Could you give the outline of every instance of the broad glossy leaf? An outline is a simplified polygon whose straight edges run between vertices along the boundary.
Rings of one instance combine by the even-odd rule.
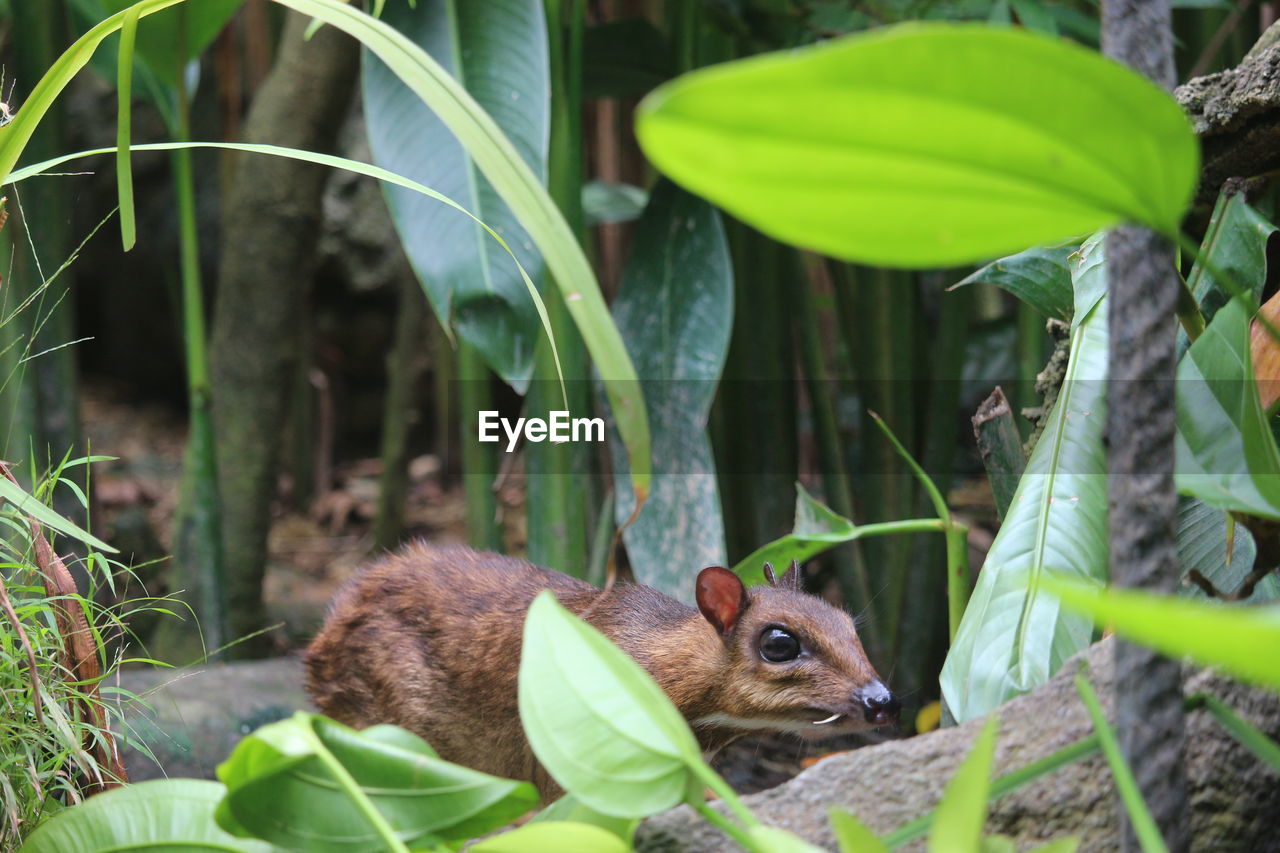
[[[1176,480],[1179,490],[1217,507],[1280,520],[1280,456],[1261,408],[1251,368],[1249,350],[1249,315],[1236,299],[1224,305],[1179,363],[1177,389],[1178,433],[1177,437]]]
[[[647,203],[647,193],[642,188],[623,183],[595,180],[587,183],[583,186],[581,196],[584,217],[587,225],[622,223],[632,221],[640,217]]]
[[[1177,538],[1178,560],[1184,580],[1181,592],[1200,599],[1206,597],[1200,588],[1185,579],[1192,570],[1198,571],[1220,590],[1229,591],[1237,589],[1255,565],[1256,546],[1252,536],[1243,524],[1231,525],[1228,513],[1196,499],[1183,496],[1179,501]],[[1280,598],[1280,579],[1273,574],[1258,583],[1250,600],[1255,603]],[[1234,546],[1228,549],[1228,533],[1234,526]]]
[[[1232,193],[1219,196],[1200,249],[1202,257],[1207,256],[1213,266],[1227,273],[1249,290],[1256,304],[1266,279],[1266,250],[1269,237],[1277,228],[1246,202],[1242,193]],[[1196,299],[1207,321],[1211,321],[1220,307],[1231,297],[1231,291],[1198,259],[1187,278],[1187,285]]]
[[[590,824],[564,821],[550,821],[527,824],[515,830],[497,835],[477,843],[467,848],[474,853],[626,853],[631,849],[629,844],[607,830]]]
[[[1232,605],[1119,589],[1103,589],[1060,578],[1048,578],[1044,588],[1073,610],[1089,614],[1100,624],[1107,625],[1117,634],[1171,656],[1186,656],[1203,665],[1218,667],[1241,679],[1280,690],[1280,656],[1266,652],[1280,648],[1280,605],[1252,606]]]
[[[181,850],[191,853],[268,853],[275,848],[261,841],[235,837],[220,829],[213,819],[214,810],[225,793],[224,786],[216,782],[187,779],[144,781],[99,794],[72,808],[64,809],[35,829],[21,849],[21,853],[69,853],[73,851],[159,853]]]
[[[1068,258],[1076,249],[1075,245],[1045,248],[1033,248],[988,264],[951,287],[949,290],[981,282],[998,286],[1030,305],[1046,317],[1069,321],[1073,311],[1073,292]]]
[[[1102,434],[1105,417],[1105,383],[1107,356],[1106,301],[1099,302],[1072,332],[1071,355],[1060,395],[1026,468],[1010,508],[988,554],[941,674],[942,694],[954,717],[961,722],[983,716],[1010,698],[1043,683],[1072,655],[1089,644],[1093,622],[1077,613],[1062,610],[1057,599],[1042,592],[1039,585],[1047,569],[1102,581],[1107,577],[1107,517],[1106,465]]]
[[[928,842],[929,853],[978,850],[987,811],[987,798],[990,782],[999,720],[993,716],[988,720],[973,743],[969,753],[947,784],[936,811]]]
[[[549,131],[548,49],[544,14],[539,4],[518,0],[420,0],[414,5],[398,1],[387,5],[382,19],[422,48],[463,85],[512,142],[524,162],[541,181],[545,181]],[[411,191],[389,186],[384,191],[401,243],[442,324],[456,327],[459,336],[475,347],[497,374],[523,393],[532,373],[534,347],[542,331],[537,311],[526,286],[498,245],[472,221]],[[506,238],[521,264],[536,280],[542,273],[542,262],[528,235],[443,121],[375,55],[365,51],[361,85],[367,134],[375,163],[451,196]]]
[[[833,806],[829,811],[830,820],[841,853],[888,853],[889,847],[855,816]]]
[[[945,266],[996,257],[1131,220],[1174,234],[1198,179],[1198,145],[1187,119],[1173,98],[1140,75],[1085,48],[1018,29],[941,23],[886,27],[809,48],[753,58],[696,71],[658,89],[641,104],[636,130],[644,151],[663,172],[773,237],[850,260],[903,267]]]
[[[785,570],[793,560],[801,563],[836,546],[867,536],[898,532],[894,528],[910,527],[912,532],[930,529],[943,530],[941,522],[936,519],[924,519],[875,524],[859,525],[836,513],[815,499],[797,481],[796,486],[797,494],[793,532],[757,549],[734,566],[732,570],[748,585],[757,585],[765,582],[762,565],[769,561],[777,570]]]
[[[218,823],[229,832],[263,838],[277,845],[319,851],[383,850],[382,840],[358,807],[347,783],[332,772],[326,761],[338,761],[403,841],[435,842],[467,839],[504,825],[537,804],[537,793],[530,783],[502,779],[440,760],[422,739],[383,725],[362,733],[324,717],[300,712],[292,718],[260,728],[240,743],[218,770],[218,776],[227,786],[227,795],[217,812]]]
[[[701,760],[698,744],[675,706],[644,670],[595,629],[560,606],[548,590],[535,597],[526,618],[519,675],[519,708],[526,735],[539,761],[562,787],[592,809],[616,817],[640,818],[668,808],[683,800],[693,781],[688,766]]]
[[[572,794],[565,794],[535,815],[530,822],[568,822],[589,824],[605,829],[629,844],[639,820],[631,818],[619,818],[601,813],[584,804]]]
[[[1081,320],[1090,313],[1106,294],[1108,285],[1105,257],[1105,232],[1099,232],[1087,238],[1069,258],[1069,264],[1074,295],[1074,310],[1072,318],[1072,329],[1078,326]]]
[[[714,459],[705,426],[727,352],[733,312],[733,272],[727,241],[718,213],[708,203],[664,180],[655,188],[638,226],[613,307],[614,318],[640,377],[643,395],[649,406],[654,458],[652,489],[646,508],[622,534],[637,581],[692,602],[695,573],[706,566],[726,563],[723,520]],[[625,455],[615,442],[614,462],[617,523],[624,525],[636,509]]]

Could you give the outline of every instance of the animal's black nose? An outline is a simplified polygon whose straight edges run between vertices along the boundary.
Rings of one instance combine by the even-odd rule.
[[[886,686],[879,682],[873,682],[859,690],[856,698],[863,708],[866,721],[876,725],[883,725],[898,721],[901,709],[901,703]]]

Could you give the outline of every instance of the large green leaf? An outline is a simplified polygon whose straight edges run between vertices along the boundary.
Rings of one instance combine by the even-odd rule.
[[[1212,320],[1218,310],[1231,296],[1231,290],[1208,268],[1211,264],[1218,272],[1224,272],[1249,290],[1255,304],[1259,301],[1266,278],[1267,261],[1266,252],[1270,235],[1276,231],[1276,226],[1248,204],[1242,193],[1226,193],[1219,196],[1200,249],[1201,254],[1187,278],[1187,284],[1207,321]],[[1203,261],[1207,256],[1209,265]]]
[[[389,3],[382,18],[429,54],[458,80],[500,127],[538,179],[545,182],[549,126],[548,58],[545,19],[540,6],[519,0],[421,0],[414,6],[404,2]],[[385,191],[392,218],[407,255],[442,324],[455,326],[460,336],[478,350],[495,372],[523,393],[531,377],[534,347],[542,331],[531,295],[501,249],[474,222],[411,191],[388,186]],[[524,229],[443,121],[381,61],[367,51],[361,78],[367,134],[375,163],[454,198],[505,237],[521,263],[536,280],[541,274],[541,259]]]
[[[1068,259],[1076,249],[1075,245],[1044,248],[1033,248],[988,264],[955,284],[949,290],[977,283],[985,283],[998,286],[1029,304],[1046,317],[1067,321],[1071,319],[1073,304],[1071,274]]]
[[[189,61],[200,56],[245,0],[200,0],[194,3],[186,3],[147,18],[138,27],[136,50],[152,71],[168,86],[176,86]],[[114,14],[132,5],[132,0],[98,0],[104,12]]]
[[[1280,690],[1280,656],[1273,651],[1280,648],[1280,605],[1256,606],[1229,605],[1120,589],[1102,589],[1057,577],[1045,579],[1044,589],[1061,600],[1065,606],[1089,615],[1099,623],[1110,626],[1115,633],[1170,656],[1186,656],[1203,665],[1218,667],[1243,680]]]
[[[940,519],[918,519],[860,525],[836,513],[815,499],[797,481],[796,486],[797,493],[793,531],[757,549],[734,566],[733,570],[748,585],[764,584],[763,564],[768,562],[780,569],[787,567],[793,560],[801,563],[836,546],[869,536],[935,530],[941,532],[945,528]]]
[[[726,563],[723,520],[713,455],[705,427],[727,351],[733,312],[733,275],[727,240],[717,212],[706,202],[665,180],[656,187],[635,232],[634,240],[612,312],[641,379],[643,394],[650,411],[655,465],[651,496],[644,512],[622,532],[636,580],[681,599],[692,600],[694,572],[704,567]],[[616,519],[624,525],[635,509],[625,453],[615,444]]]
[[[868,827],[855,816],[836,807],[830,807],[829,814],[832,826],[841,853],[888,853],[889,847]]]
[[[647,415],[633,368],[606,307],[588,260],[556,205],[497,125],[452,77],[419,48],[395,30],[339,0],[273,0],[279,4],[328,23],[357,38],[434,110],[458,137],[479,168],[518,217],[546,262],[602,379],[620,435],[628,450],[633,484],[639,494],[648,494],[650,455]],[[0,185],[13,181],[12,170],[39,122],[55,98],[105,38],[122,26],[123,12],[95,26],[62,55],[39,82],[13,121],[0,129]],[[142,0],[136,5],[140,17],[152,14],[183,0]]]
[[[1102,433],[1105,416],[1105,381],[1107,357],[1106,300],[1096,304],[1072,332],[1070,359],[1060,395],[1032,454],[1010,508],[990,550],[941,673],[943,700],[959,722],[982,716],[1010,698],[1043,683],[1072,655],[1089,644],[1093,622],[1079,614],[1061,610],[1057,599],[1038,588],[1047,569],[1101,581],[1107,577],[1107,514],[1106,467]]]
[[[528,740],[540,762],[561,786],[593,810],[618,817],[639,818],[665,810],[684,799],[693,781],[689,767],[701,759],[698,744],[675,706],[644,670],[595,629],[560,606],[549,591],[543,591],[532,602],[525,623],[518,687],[520,714]]]
[[[636,133],[647,155],[665,173],[772,236],[846,259],[903,267],[947,266],[995,257],[1133,219],[1167,234],[1174,234],[1198,179],[1198,143],[1182,110],[1166,93],[1136,73],[1085,48],[1016,29],[960,24],[904,24],[832,41],[820,46],[728,63],[691,73],[654,91],[640,106]]]
[[[96,853],[169,853],[179,850],[195,853],[267,853],[275,848],[261,841],[233,837],[218,827],[213,818],[215,808],[225,793],[224,786],[216,782],[186,779],[144,781],[102,793],[72,808],[66,808],[36,828],[21,849],[21,853],[70,853],[74,851],[92,851]]]
[[[292,718],[260,728],[238,744],[228,759],[217,768],[228,793],[216,812],[219,824],[232,834],[259,837],[288,848],[318,851],[367,851],[384,849],[383,840],[361,807],[360,798],[367,799],[402,841],[436,843],[470,838],[506,824],[537,804],[537,793],[530,783],[502,779],[443,761],[421,739],[393,726],[376,726],[360,732],[321,716],[300,712]],[[345,769],[348,779],[333,770],[335,763]]]
[[[1217,507],[1280,520],[1280,456],[1261,407],[1253,377],[1249,344],[1249,314],[1237,299],[1224,304],[1178,365],[1177,399],[1176,480],[1179,490]]]
[[[1179,500],[1177,537],[1178,561],[1184,580],[1181,592],[1196,597],[1206,597],[1200,588],[1186,579],[1192,570],[1197,571],[1222,591],[1235,591],[1255,566],[1256,546],[1252,536],[1243,524],[1233,524],[1228,513],[1196,499],[1182,496]],[[1272,600],[1280,597],[1280,579],[1273,573],[1258,583],[1251,598],[1255,602]],[[1228,545],[1229,534],[1233,537],[1232,545]]]
[[[589,824],[564,821],[550,821],[528,824],[510,832],[503,833],[479,842],[468,849],[474,853],[627,853],[631,848],[628,843],[605,829]]]
[[[953,851],[973,851],[979,848],[987,813],[987,804],[999,719],[993,716],[987,722],[973,743],[969,753],[947,784],[936,811],[928,843],[929,853],[949,853]]]

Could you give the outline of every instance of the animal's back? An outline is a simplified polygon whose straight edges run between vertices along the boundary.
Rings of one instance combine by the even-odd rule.
[[[472,767],[499,775],[531,778],[533,765],[517,720],[516,685],[524,613],[537,592],[551,587],[562,601],[587,600],[597,592],[591,585],[519,560],[460,548],[415,544],[367,567],[336,596],[325,624],[307,651],[308,688],[321,712],[355,727],[392,722],[425,737],[445,759],[467,758]],[[493,757],[488,765],[474,760],[478,752]],[[478,739],[490,748],[476,751]]]

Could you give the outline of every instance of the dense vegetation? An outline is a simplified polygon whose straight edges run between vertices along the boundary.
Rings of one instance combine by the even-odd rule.
[[[1225,189],[1201,186],[1197,142],[1181,107],[1160,88],[1097,54],[1099,10],[1086,3],[704,3],[378,2],[374,18],[336,0],[76,2],[0,5],[19,91],[0,130],[0,174],[9,188],[2,337],[4,453],[27,480],[5,481],[7,614],[0,669],[6,700],[6,838],[23,838],[40,817],[112,781],[110,758],[82,747],[111,729],[90,678],[58,656],[74,640],[57,602],[83,601],[103,665],[118,665],[122,604],[109,546],[87,534],[87,491],[66,474],[80,464],[71,277],[82,234],[67,229],[74,179],[38,176],[77,169],[63,90],[86,65],[118,93],[116,151],[117,224],[108,208],[91,212],[98,241],[118,229],[125,251],[150,239],[134,197],[134,153],[168,152],[179,257],[173,260],[190,430],[167,589],[197,616],[203,638],[161,619],[154,655],[184,663],[208,652],[253,655],[268,649],[263,592],[268,527],[284,473],[305,502],[310,460],[327,451],[307,384],[323,187],[337,169],[377,179],[416,283],[397,292],[382,428],[377,544],[401,538],[412,421],[438,422],[435,447],[457,446],[472,544],[504,548],[494,483],[510,475],[502,446],[476,441],[479,411],[607,416],[609,447],[527,441],[520,450],[529,559],[600,583],[619,571],[685,599],[693,569],[720,563],[759,583],[764,561],[812,560],[809,583],[867,616],[868,654],[918,706],[940,698],[950,720],[975,720],[1043,682],[1106,625],[1172,655],[1188,654],[1275,689],[1277,665],[1255,653],[1276,641],[1275,605],[1228,614],[1217,604],[1109,591],[1105,413],[1108,408],[1108,230],[1138,223],[1180,248],[1176,395],[1177,542],[1187,598],[1273,599],[1280,454],[1272,431],[1278,401],[1266,384],[1275,345],[1267,251],[1276,212],[1267,180]],[[97,796],[32,835],[31,849],[163,840],[177,826],[222,849],[310,849],[443,848],[502,825],[535,805],[531,788],[442,763],[422,740],[388,727],[357,733],[305,714],[258,730],[219,768],[221,783],[159,782]],[[550,601],[540,601],[526,626],[526,645],[550,644],[521,662],[521,714],[539,757],[578,801],[550,806],[555,832],[534,824],[474,849],[558,849],[577,832],[585,849],[624,849],[635,819],[686,800],[752,850],[804,849],[798,840],[759,824],[701,759],[683,723],[640,670]],[[1210,7],[1178,11],[1182,76],[1236,63],[1254,39],[1237,12]],[[978,850],[993,734],[979,741],[935,820],[935,836]],[[550,721],[535,708],[579,678],[633,696],[625,722],[586,702],[578,718]],[[206,233],[196,155],[223,157],[217,263],[201,262]],[[954,487],[989,476],[1000,530],[984,550],[969,547],[983,512],[954,507]],[[1101,717],[1097,730],[1144,846],[1161,843]],[[75,548],[81,594],[51,588],[41,525]],[[355,93],[372,163],[332,154]],[[615,751],[591,750],[595,728],[614,724],[651,734]],[[440,339],[427,396],[415,346],[429,325]],[[873,849],[854,818],[832,818],[847,849]],[[250,101],[228,82],[256,60],[261,70]],[[200,116],[209,81],[226,99],[215,124]],[[732,821],[705,806],[704,784],[729,802]],[[994,390],[976,424],[981,455],[971,449],[970,413]],[[269,74],[253,47],[280,39]],[[132,139],[142,115],[161,141]],[[927,831],[923,821],[888,840],[900,844]],[[1242,734],[1274,763],[1274,743]],[[124,815],[163,814],[142,830]],[[72,719],[48,737],[45,716]],[[1011,412],[1036,407],[1034,424]]]

